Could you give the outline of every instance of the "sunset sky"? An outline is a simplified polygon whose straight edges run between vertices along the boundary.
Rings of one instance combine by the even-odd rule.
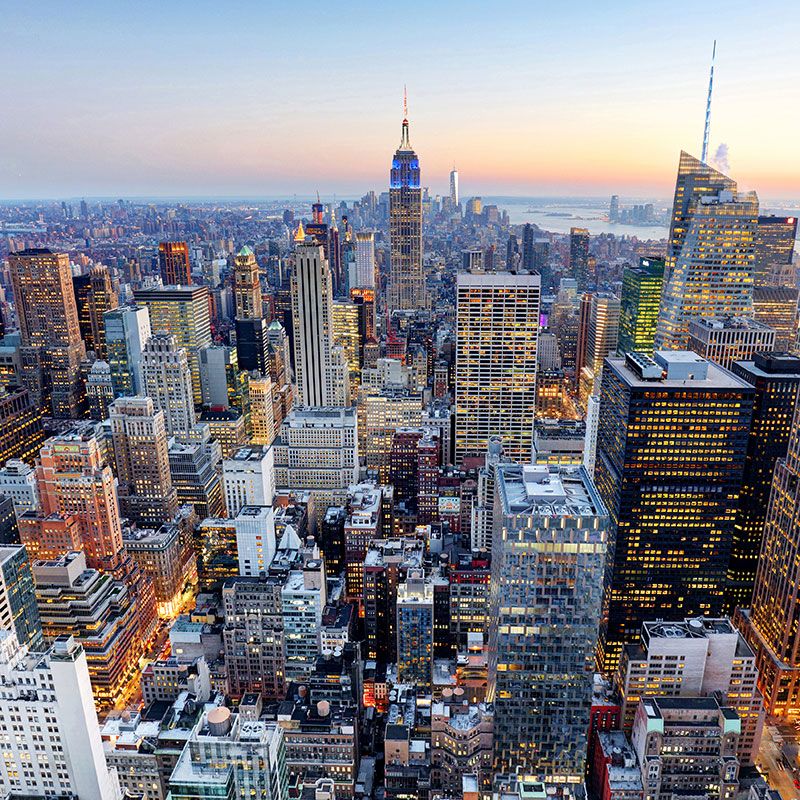
[[[669,195],[681,147],[699,156],[712,43],[718,39],[710,151],[727,144],[732,177],[767,198],[800,198],[800,57],[798,53],[800,18],[797,2],[519,2],[368,2],[334,3],[160,1],[98,2],[41,0],[3,4],[3,79],[0,83],[0,197],[199,195],[353,194],[385,189],[392,152],[399,143],[403,84],[408,86],[411,141],[420,156],[423,181],[435,193],[444,192],[454,160],[460,172],[462,194]]]

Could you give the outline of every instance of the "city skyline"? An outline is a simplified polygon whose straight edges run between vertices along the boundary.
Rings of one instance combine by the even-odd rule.
[[[601,15],[586,3],[542,13],[535,8],[511,3],[503,14],[489,16],[477,8],[454,9],[449,3],[409,8],[419,22],[414,60],[385,41],[392,24],[385,10],[356,6],[351,17],[311,6],[308,25],[290,9],[227,5],[224,16],[210,6],[150,5],[135,13],[113,5],[98,19],[88,4],[78,3],[69,19],[60,19],[56,5],[43,2],[35,12],[8,10],[9,75],[0,94],[9,113],[0,172],[3,199],[79,196],[256,196],[300,193],[355,194],[385,183],[386,162],[402,112],[402,86],[407,83],[415,147],[423,161],[422,183],[435,193],[446,194],[453,161],[461,176],[461,195],[668,196],[677,153],[683,148],[699,156],[712,41],[718,39],[709,154],[726,144],[732,173],[744,189],[757,186],[765,199],[788,199],[797,194],[800,158],[789,146],[799,112],[781,100],[786,87],[800,78],[800,67],[791,59],[793,32],[788,3],[771,3],[772,12],[754,21],[743,3],[691,7],[691,26],[678,6],[650,13],[626,5]],[[235,28],[235,58],[219,34]],[[294,31],[303,32],[303,58],[297,59]],[[655,53],[671,49],[669,68]],[[26,55],[33,49],[38,54],[34,65]]]

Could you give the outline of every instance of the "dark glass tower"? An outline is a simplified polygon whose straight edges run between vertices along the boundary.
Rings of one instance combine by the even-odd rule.
[[[637,642],[643,621],[659,618],[668,620],[700,615],[718,616],[722,610],[753,407],[754,387],[696,354],[685,351],[656,351],[654,358],[639,353],[604,361],[595,476],[598,490],[608,508],[612,525],[605,579],[598,663],[607,674],[616,668],[622,645]]]
[[[572,227],[570,232],[569,274],[573,278],[577,280],[579,292],[587,289],[589,266],[589,233],[587,229]]]
[[[739,361],[732,364],[729,370],[755,388],[753,417],[748,442],[741,496],[735,522],[733,547],[728,574],[726,605],[725,612],[731,614],[736,607],[749,607],[754,584],[775,464],[778,459],[786,457],[789,443],[794,410],[800,384],[800,357],[781,353],[757,353],[752,361]]]

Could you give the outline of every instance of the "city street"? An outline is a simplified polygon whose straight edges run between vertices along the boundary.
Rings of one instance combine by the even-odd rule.
[[[794,779],[800,780],[800,766],[797,761],[798,733],[792,724],[775,725],[771,720],[765,727],[759,752],[758,763],[760,771],[772,788],[777,789],[781,794],[783,800],[790,800],[800,797],[800,790],[795,786]]]

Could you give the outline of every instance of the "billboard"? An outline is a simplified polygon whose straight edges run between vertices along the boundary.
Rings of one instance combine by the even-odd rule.
[[[440,515],[445,514],[456,515],[460,513],[460,497],[456,496],[440,496],[438,499],[438,509]]]

